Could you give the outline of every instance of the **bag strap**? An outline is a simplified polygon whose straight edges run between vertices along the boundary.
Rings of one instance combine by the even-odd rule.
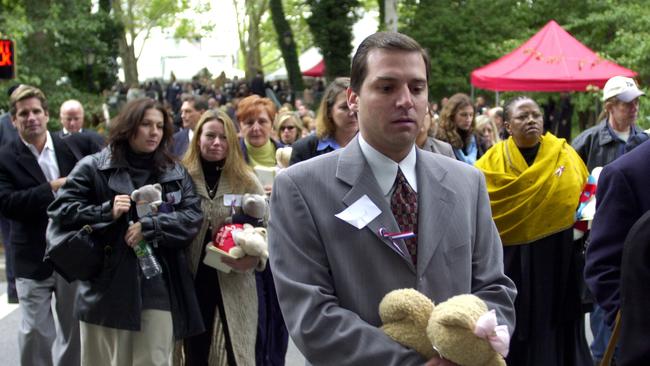
[[[620,309],[616,315],[614,327],[605,352],[600,364],[600,366],[610,366],[612,361],[618,340],[619,335],[620,331],[621,315]]]

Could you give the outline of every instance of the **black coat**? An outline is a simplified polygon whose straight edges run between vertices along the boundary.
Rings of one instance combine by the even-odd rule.
[[[292,144],[292,153],[289,165],[293,165],[299,162],[304,161],[323,154],[328,153],[335,150],[330,146],[329,146],[323,150],[319,151],[317,149],[319,142],[319,138],[315,134],[311,134],[307,136],[298,140]]]
[[[190,271],[184,251],[197,233],[203,218],[200,207],[200,202],[188,173],[180,164],[176,163],[158,176],[158,181],[163,187],[163,204],[158,215],[140,218],[144,239],[153,244],[154,254],[161,263],[164,279],[168,289],[175,337],[179,339],[202,332],[204,328],[195,294]],[[93,324],[109,327],[136,331],[140,329],[142,304],[140,282],[138,278],[140,269],[133,249],[125,243],[124,238],[128,225],[127,215],[123,215],[106,228],[100,230],[96,237],[102,246],[110,246],[111,250],[105,251],[104,267],[96,279],[80,282],[76,312],[80,320]],[[110,149],[106,148],[99,153],[83,159],[70,175],[67,183],[48,210],[48,214],[53,220],[52,224],[68,230],[78,229],[85,224],[112,221],[112,204],[114,196],[120,194],[130,194],[134,189],[127,167],[111,161]]]
[[[647,313],[650,306],[650,293],[648,284],[650,283],[650,228],[650,211],[648,211],[634,224],[625,241],[621,266],[621,324],[619,342],[619,356],[616,363],[621,366],[640,365],[650,365],[650,343],[646,337],[650,334],[650,318]]]
[[[51,187],[44,175],[35,157],[21,139],[16,138],[7,145],[0,148],[0,211],[3,216],[11,220],[12,229],[10,241],[15,249],[15,273],[17,277],[42,280],[50,276],[53,270],[51,265],[43,262],[45,247],[45,233],[48,221],[46,210],[48,206],[54,199]],[[65,141],[50,133],[61,177],[67,176],[73,168],[77,161],[76,154],[85,155],[95,152],[91,148],[91,144],[86,137],[74,137]],[[71,146],[75,146],[76,153],[71,150]]]
[[[92,143],[96,147],[95,152],[101,150],[105,145],[105,137],[94,131],[86,129],[82,129],[79,133],[87,136],[87,137]],[[65,134],[62,129],[55,133],[58,137],[65,138],[75,134],[69,133]]]
[[[605,166],[600,175],[596,194],[597,210],[593,221],[585,258],[585,281],[598,303],[606,313],[605,321],[609,325],[613,324],[616,313],[620,305],[620,276],[622,255],[624,246],[624,241],[630,229],[639,218],[650,209],[650,196],[648,192],[650,185],[650,177],[647,166],[650,156],[650,142],[646,141],[630,152],[622,156],[613,162]]]

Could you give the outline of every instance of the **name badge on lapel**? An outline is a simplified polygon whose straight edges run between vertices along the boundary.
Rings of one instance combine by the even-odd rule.
[[[380,215],[381,211],[370,199],[367,195],[364,195],[351,205],[341,212],[335,215],[338,218],[359,229],[363,228],[375,218]]]
[[[165,196],[166,198],[166,203],[171,204],[173,205],[178,203],[181,201],[182,195],[181,190],[177,190],[175,191],[167,192]]]
[[[240,207],[241,205],[242,195],[234,194],[225,194],[224,197],[224,205],[232,207],[233,206]]]

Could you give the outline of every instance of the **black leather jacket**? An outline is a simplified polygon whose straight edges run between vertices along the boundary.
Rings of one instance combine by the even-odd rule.
[[[163,197],[168,213],[159,212],[157,216],[150,216],[140,219],[143,235],[148,242],[154,243],[154,253],[161,263],[164,279],[169,292],[175,339],[179,339],[204,331],[191,275],[184,251],[197,233],[203,218],[200,207],[200,202],[188,172],[177,162],[160,175],[158,179],[163,188]],[[140,330],[141,290],[138,278],[140,270],[133,250],[123,241],[128,225],[128,215],[124,215],[107,227],[94,233],[96,239],[104,246],[108,246],[110,250],[105,250],[104,267],[96,279],[80,282],[76,311],[80,320],[93,324],[127,330]],[[59,190],[57,198],[47,209],[53,226],[57,225],[64,230],[75,230],[86,224],[112,221],[112,203],[114,195],[131,193],[134,188],[126,166],[119,166],[111,160],[110,150],[106,148],[100,152],[82,159],[70,174],[65,185]]]

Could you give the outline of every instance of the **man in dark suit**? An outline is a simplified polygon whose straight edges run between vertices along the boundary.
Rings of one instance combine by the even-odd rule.
[[[60,106],[60,120],[63,127],[61,130],[56,132],[57,137],[66,137],[75,133],[81,133],[85,134],[100,148],[104,146],[105,142],[104,137],[92,130],[84,129],[84,117],[85,119],[84,109],[81,103],[76,100],[67,100]]]
[[[492,218],[485,180],[481,172],[466,164],[416,148],[415,141],[426,113],[430,64],[428,55],[413,39],[398,33],[377,33],[365,39],[358,48],[352,62],[350,87],[347,91],[347,104],[358,116],[359,133],[346,147],[292,166],[276,176],[272,192],[269,228],[269,253],[279,301],[289,332],[296,344],[310,363],[324,365],[450,365],[449,361],[436,357],[426,360],[414,351],[395,342],[380,330],[379,303],[388,292],[401,288],[415,288],[438,304],[455,295],[471,293],[484,300],[489,309],[494,309],[499,323],[506,325],[511,333],[514,329],[514,299],[516,292],[513,282],[504,275],[501,240]]]
[[[632,325],[638,312],[627,313],[621,306],[621,268],[624,243],[630,229],[650,208],[650,175],[646,164],[650,159],[650,142],[646,142],[604,167],[599,177],[597,192],[597,210],[593,221],[586,253],[585,274],[586,283],[605,313],[605,322],[610,328],[613,324],[618,310],[622,309],[622,318]],[[633,343],[622,343],[617,364],[648,364],[650,351],[646,349],[644,362],[628,362],[638,350],[625,348]],[[629,297],[647,297],[648,291],[630,294]],[[642,319],[637,319],[638,324],[648,324]],[[645,340],[646,333],[638,336]],[[645,256],[638,260],[648,260]],[[647,309],[643,316],[647,318]],[[647,291],[647,281],[644,285]]]
[[[13,247],[10,240],[10,232],[11,228],[10,221],[0,214],[0,230],[2,234],[2,239],[5,253],[5,269],[7,281],[7,288],[8,302],[13,304],[18,303],[18,299],[15,282],[14,259]],[[8,145],[8,144],[19,137],[16,129],[13,125],[10,112],[0,115],[0,147]],[[13,91],[21,85],[17,84],[7,88],[7,97],[10,97]]]
[[[18,132],[19,137],[0,149],[0,212],[12,222],[11,241],[15,248],[16,283],[22,318],[18,333],[21,364],[26,365],[48,364],[61,365],[80,365],[79,329],[78,321],[72,316],[77,283],[68,283],[55,273],[50,265],[43,261],[45,246],[45,232],[48,221],[46,210],[81,155],[91,153],[87,137],[77,134],[64,140],[48,132],[47,125],[49,118],[46,98],[38,88],[22,85],[12,93],[10,100],[12,121]],[[54,293],[57,305],[51,310],[51,300]],[[58,323],[55,328],[54,310]]]
[[[208,108],[208,103],[204,98],[192,95],[189,95],[183,98],[183,103],[181,107],[182,129],[173,135],[172,155],[181,158],[189,147],[189,144],[193,136],[193,131],[197,124],[201,116]]]

